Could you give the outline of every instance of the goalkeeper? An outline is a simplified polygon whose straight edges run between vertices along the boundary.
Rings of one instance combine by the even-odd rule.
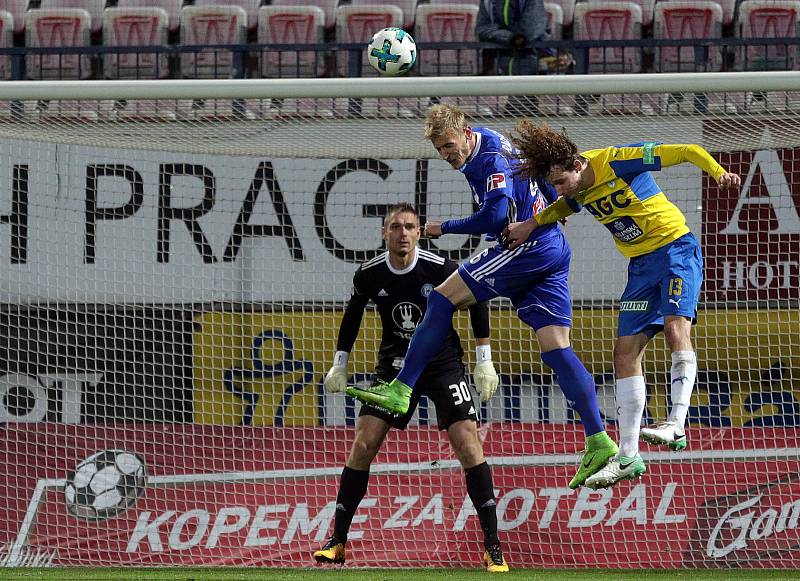
[[[724,169],[705,149],[695,144],[666,144],[647,142],[597,149],[579,153],[575,144],[563,133],[524,119],[518,123],[514,143],[521,151],[523,163],[521,170],[524,175],[545,176],[563,197],[540,214],[509,226],[506,235],[512,248],[523,245],[543,227],[571,214],[583,206],[613,234],[618,250],[629,259],[627,284],[620,300],[617,337],[614,349],[614,363],[620,444],[620,454],[584,483],[591,488],[605,488],[623,480],[640,476],[647,470],[637,448],[639,439],[681,451],[687,444],[684,427],[697,370],[697,362],[691,339],[691,328],[696,319],[702,279],[702,260],[700,244],[687,226],[683,213],[667,199],[650,172],[688,161],[709,174],[723,189],[739,187],[740,177]],[[642,362],[645,348],[654,335],[662,330],[671,353],[671,411],[666,421],[639,430],[647,397]]]
[[[355,512],[366,492],[370,466],[390,428],[405,429],[422,394],[435,403],[438,427],[447,431],[453,449],[465,472],[467,491],[475,507],[484,535],[484,562],[490,572],[504,572],[509,569],[503,557],[497,533],[496,505],[491,471],[484,457],[477,431],[476,407],[466,382],[460,339],[450,322],[443,343],[422,371],[419,388],[404,413],[394,414],[369,405],[362,405],[357,422],[355,440],[342,473],[337,497],[333,536],[313,556],[319,563],[344,563],[348,531]],[[391,207],[385,218],[382,232],[388,251],[359,266],[353,278],[353,291],[340,326],[334,363],[323,381],[328,392],[340,392],[346,389],[348,355],[356,340],[365,308],[370,300],[376,305],[382,324],[382,337],[375,374],[380,382],[393,379],[402,363],[410,339],[425,312],[427,295],[458,267],[453,262],[417,247],[420,231],[418,216],[414,207],[405,202]],[[498,379],[491,360],[488,308],[483,302],[470,308],[473,333],[476,338],[477,362],[473,376],[482,401],[490,400],[497,387]]]
[[[570,339],[572,316],[568,277],[571,254],[570,247],[559,226],[553,224],[541,229],[518,249],[510,250],[501,242],[470,258],[430,294],[424,320],[414,334],[402,367],[394,380],[387,384],[379,383],[370,390],[348,387],[347,393],[361,400],[401,413],[408,409],[409,399],[418,396],[416,386],[424,368],[446,339],[455,310],[499,296],[508,297],[516,309],[518,317],[535,330],[543,362],[555,371],[559,385],[571,408],[580,414],[586,437],[586,451],[569,487],[576,490],[588,477],[602,469],[619,449],[606,433],[598,405],[594,380],[572,349]],[[526,219],[542,211],[557,197],[549,184],[517,176],[519,163],[510,142],[500,134],[488,128],[467,126],[463,112],[454,106],[441,104],[431,107],[426,118],[425,134],[443,159],[466,177],[479,210],[468,217],[440,222],[429,221],[425,226],[425,235],[435,237],[448,233],[485,234],[488,241],[498,239],[508,223]]]

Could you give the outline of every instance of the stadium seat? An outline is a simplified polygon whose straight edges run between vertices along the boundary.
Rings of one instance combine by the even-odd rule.
[[[246,43],[246,33],[247,15],[244,9],[238,6],[185,6],[182,10],[180,36],[182,45],[239,45]],[[181,75],[186,78],[233,78],[241,76],[242,70],[241,55],[235,55],[233,51],[222,49],[205,49],[198,52],[181,53]]]
[[[324,27],[327,29],[333,29],[336,24],[336,9],[339,5],[339,0],[272,0],[271,5],[274,6],[315,6],[321,8],[325,15]]]
[[[325,15],[321,8],[314,6],[271,6],[260,7],[258,21],[258,44],[293,44],[298,45],[322,43]],[[290,50],[280,51],[273,50],[261,52],[261,77],[315,77],[321,74],[324,68],[322,54],[315,51],[294,51]]]
[[[102,27],[103,21],[103,11],[107,0],[41,0],[40,5],[40,9],[78,8],[87,11],[91,19],[91,33],[99,33]]]
[[[164,9],[152,7],[131,8],[125,7],[109,8],[104,11],[103,38],[103,45],[108,47],[131,46],[145,46],[166,45],[169,17]],[[150,79],[165,78],[169,76],[168,55],[164,53],[103,53],[103,67],[104,77],[111,79]]]
[[[165,10],[168,16],[169,22],[168,27],[170,31],[175,31],[179,30],[181,9],[184,0],[118,0],[116,7],[120,8],[135,7],[156,7]]]
[[[558,5],[562,11],[562,25],[569,28],[573,23],[576,0],[547,0],[547,3],[552,3]]]
[[[0,47],[5,48],[13,46],[14,18],[10,12],[4,10],[0,10]],[[6,80],[11,78],[12,74],[12,64],[11,59],[7,54],[0,57],[0,79]]]
[[[654,11],[654,7],[656,3],[656,0],[625,0],[633,3],[638,5],[641,9],[642,17],[642,21],[641,23],[643,27],[650,26],[653,22]]]
[[[347,5],[338,7],[336,11],[336,40],[340,43],[358,43],[366,46],[376,31],[388,27],[400,27],[403,16],[401,9],[393,5],[380,6],[376,4],[368,6],[357,6]],[[337,66],[339,73],[343,76],[349,76],[350,53],[338,53],[337,58]],[[375,76],[379,74],[368,64],[366,50],[359,50],[362,76]]]
[[[417,7],[416,18],[416,33],[418,42],[444,42],[463,43],[476,41],[475,26],[479,7],[462,4],[422,4]],[[478,71],[478,54],[476,49],[454,50],[446,49],[444,50],[427,50],[424,59],[419,60],[420,73],[424,75],[476,75]]]
[[[545,2],[544,4],[548,17],[548,23],[550,30],[552,40],[561,40],[563,37],[564,15],[562,6],[555,2]]]
[[[719,4],[722,10],[722,22],[723,26],[728,26],[733,23],[737,0],[712,0]],[[671,2],[695,3],[695,0],[659,0],[658,3]]]
[[[481,0],[430,0],[429,4],[460,4],[473,5],[480,8]]]
[[[800,31],[800,0],[745,0],[739,5],[736,36],[740,38],[766,39],[771,38],[797,38]],[[751,45],[738,47],[736,58],[738,70],[790,70],[798,68],[798,45]]]
[[[387,4],[397,6],[403,13],[401,28],[410,31],[414,27],[418,0],[388,0],[385,2],[377,2],[374,0],[351,0],[350,4],[353,6],[370,6],[378,4]]]
[[[588,40],[621,41],[641,38],[642,11],[639,5],[631,2],[602,1],[595,0],[576,3],[573,32],[575,40]],[[640,72],[642,48],[638,47],[626,47],[620,46],[605,48],[589,48],[588,65],[588,73],[629,73]]]
[[[26,0],[0,0],[0,11],[5,11],[9,13],[13,19],[14,28],[13,29],[13,33],[21,33],[25,27],[25,13],[28,7],[29,2]]]
[[[260,0],[194,0],[194,6],[199,7],[213,7],[217,6],[232,7],[240,7],[247,13],[247,27],[254,30],[257,26],[258,14],[260,4]]]
[[[90,46],[91,15],[85,10],[73,8],[63,9],[41,9],[29,10],[26,14],[25,34],[27,47],[42,47],[53,48]],[[90,55],[62,54],[28,54],[25,58],[27,79],[86,79],[92,75]]]
[[[654,25],[654,38],[676,40],[709,39],[718,39],[722,37],[722,29],[723,15],[721,6],[716,2],[709,0],[694,0],[690,2],[660,2],[655,6]],[[698,50],[692,46],[680,47],[655,47],[655,64],[657,72],[683,72],[720,71],[722,64],[722,53],[719,45]]]

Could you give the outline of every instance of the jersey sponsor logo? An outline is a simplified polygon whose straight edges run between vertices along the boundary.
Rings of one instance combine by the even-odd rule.
[[[410,302],[401,302],[396,305],[392,311],[392,318],[399,331],[395,331],[396,335],[409,340],[422,318],[422,311],[418,305]]]
[[[622,242],[630,242],[640,237],[644,234],[642,230],[630,216],[624,216],[605,225],[616,239]]]
[[[584,207],[594,216],[599,219],[613,214],[615,210],[627,207],[631,204],[631,200],[625,196],[625,189],[621,189],[593,201],[584,203]]]
[[[490,175],[487,179],[486,191],[489,192],[495,189],[502,188],[506,188],[506,178],[505,174],[501,173],[496,173]]]
[[[421,293],[423,297],[427,298],[430,294],[434,288],[432,284],[428,283],[425,283],[421,288]]]
[[[620,311],[627,312],[645,312],[649,310],[649,301],[620,301]]]

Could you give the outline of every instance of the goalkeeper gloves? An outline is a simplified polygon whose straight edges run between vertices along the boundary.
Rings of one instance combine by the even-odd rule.
[[[335,355],[333,365],[327,373],[324,379],[324,386],[327,391],[331,393],[337,393],[346,390],[348,376],[347,369],[348,353],[343,351],[337,351]]]
[[[479,345],[476,349],[476,356],[477,362],[473,372],[473,378],[477,390],[482,401],[489,401],[494,394],[499,384],[499,379],[491,360],[491,351],[489,345]]]

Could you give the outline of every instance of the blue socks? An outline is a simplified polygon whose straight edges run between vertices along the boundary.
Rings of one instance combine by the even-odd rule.
[[[412,389],[427,365],[440,349],[452,326],[452,318],[456,308],[450,301],[434,289],[429,296],[425,316],[415,331],[410,342],[403,364],[396,378]]]
[[[585,431],[587,437],[605,430],[604,423],[600,415],[594,380],[576,355],[571,347],[546,352],[541,354],[542,361],[551,368],[556,374],[559,385],[571,408],[580,414]]]

